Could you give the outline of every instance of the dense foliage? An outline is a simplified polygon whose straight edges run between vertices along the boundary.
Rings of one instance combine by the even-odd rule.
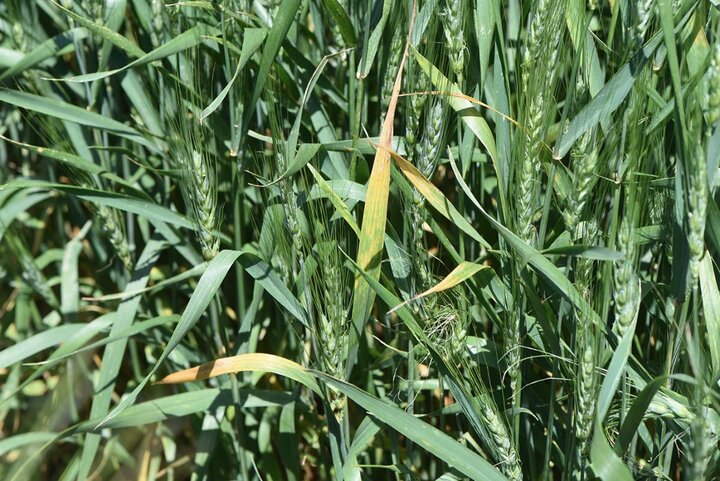
[[[2,0],[0,11],[0,476],[4,480],[261,480],[460,479],[491,480],[712,480],[720,477],[720,297],[715,259],[720,251],[720,130],[720,11],[715,0],[177,0]]]

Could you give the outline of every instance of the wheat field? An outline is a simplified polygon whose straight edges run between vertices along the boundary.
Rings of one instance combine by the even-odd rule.
[[[711,0],[0,0],[0,479],[10,481],[249,480],[708,481],[720,479],[720,299],[716,260],[720,250],[720,2]]]

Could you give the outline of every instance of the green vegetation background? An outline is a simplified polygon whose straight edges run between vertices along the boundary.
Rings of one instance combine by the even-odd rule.
[[[5,0],[0,3],[0,478],[7,480],[457,480],[715,480],[720,476],[720,294],[717,287],[720,84],[719,8],[716,0],[236,0],[164,2],[160,0]]]

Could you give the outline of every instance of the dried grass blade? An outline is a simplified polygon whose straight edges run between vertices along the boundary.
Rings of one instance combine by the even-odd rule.
[[[401,87],[403,71],[409,48],[410,33],[408,33],[404,52],[399,67],[385,119],[380,136],[380,148],[376,152],[368,187],[368,193],[363,216],[357,262],[363,270],[375,279],[379,278],[386,226],[391,172],[390,156],[394,119]],[[352,317],[354,328],[350,332],[350,345],[356,347],[356,341],[359,337],[375,297],[374,292],[365,280],[358,276],[355,279]],[[408,32],[412,32],[415,14],[414,4]],[[347,365],[352,367],[354,354]]]

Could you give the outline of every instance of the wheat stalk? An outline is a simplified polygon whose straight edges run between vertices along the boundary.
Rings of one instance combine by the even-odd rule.
[[[217,195],[216,190],[217,180],[214,166],[208,157],[194,150],[191,155],[192,160],[185,163],[191,185],[186,189],[187,195],[191,204],[195,219],[200,228],[198,236],[200,240],[203,257],[207,260],[213,259],[219,250],[219,240],[214,232],[217,226],[218,219],[217,212]]]
[[[127,238],[121,222],[121,218],[117,215],[116,211],[112,210],[104,205],[98,204],[94,209],[101,226],[114,250],[115,253],[129,272],[133,271],[133,263]]]
[[[516,170],[517,208],[516,220],[520,237],[532,245],[535,241],[533,219],[536,209],[537,195],[542,167],[543,140],[549,119],[548,107],[552,99],[556,78],[558,49],[562,34],[560,9],[551,7],[549,0],[539,0],[534,9],[527,38],[524,43],[522,73],[523,97],[525,101],[525,109],[523,113],[524,134],[521,138],[520,161]],[[538,72],[536,68],[538,60],[544,66],[539,75],[530,75]]]
[[[125,229],[123,218],[118,211],[103,204],[93,203],[87,203],[88,207],[93,213],[111,245],[115,254],[128,272],[132,272],[133,268],[133,262],[132,255]],[[98,189],[102,186],[99,180],[76,168],[68,167],[68,174],[79,186],[92,189]]]
[[[700,261],[705,250],[704,237],[706,219],[707,201],[707,178],[704,152],[702,146],[698,143],[692,154],[693,158],[691,159],[688,176],[689,177],[688,208],[688,220],[689,232],[688,239],[690,254],[690,270],[693,281],[698,278]]]
[[[636,3],[637,9],[637,24],[635,29],[636,41],[641,45],[646,36],[650,21],[652,17],[652,8],[655,0],[640,0]]]
[[[416,167],[425,178],[430,179],[435,171],[445,140],[447,103],[445,97],[433,95],[429,100],[415,105],[415,108],[424,107],[422,137],[417,153]],[[430,287],[430,273],[428,269],[428,259],[427,249],[424,243],[424,232],[423,227],[426,222],[427,215],[424,198],[417,189],[413,189],[410,210],[412,241],[415,251],[413,261],[417,279],[419,283],[419,290],[417,287],[415,294]]]
[[[7,234],[7,241],[14,256],[19,262],[21,270],[21,279],[46,302],[51,306],[58,306],[58,302],[54,293],[47,284],[47,280],[42,272],[38,267],[27,248],[13,231]]]
[[[401,58],[404,50],[404,46],[405,36],[402,28],[395,28],[392,37],[392,41],[388,55],[388,59],[381,89],[381,110],[383,118],[388,109],[395,81],[400,65]]]
[[[625,217],[621,222],[618,234],[618,248],[623,255],[622,259],[616,262],[613,280],[614,280],[615,318],[614,331],[619,337],[623,337],[633,320],[637,304],[639,300],[639,281],[635,270],[636,254],[636,246],[633,237],[633,229],[629,220]]]
[[[707,118],[708,128],[707,135],[710,135],[715,125],[720,118],[720,43],[716,43],[712,49],[712,54],[709,69],[707,99],[708,110],[707,111]]]
[[[707,424],[702,416],[696,416],[690,427],[690,434],[688,440],[688,479],[704,480],[705,478],[711,451],[707,441]]]
[[[577,230],[579,223],[582,218],[585,207],[590,197],[596,178],[596,171],[598,162],[598,149],[595,147],[591,147],[592,143],[593,134],[589,132],[583,135],[571,152],[571,156],[573,161],[573,176],[572,190],[568,198],[567,208],[563,212],[567,228],[573,239],[578,239],[578,234]]]
[[[443,97],[433,97],[429,111],[426,117],[425,127],[418,157],[417,167],[424,177],[429,179],[435,171],[441,150],[444,136],[445,110],[444,105],[445,103]]]
[[[407,96],[406,133],[405,139],[406,143],[406,153],[408,161],[413,162],[415,159],[419,136],[421,135],[420,128],[420,124],[425,105],[428,97],[424,92],[428,89],[428,83],[427,78],[423,72],[417,70],[417,66],[416,62],[412,61],[413,57],[410,57],[408,73],[406,80],[411,86],[411,90],[417,94]]]
[[[464,0],[446,0],[446,4],[441,14],[443,20],[446,45],[451,69],[457,80],[457,85],[462,86],[464,77],[463,73],[465,64],[464,54],[465,46],[463,23],[465,19],[465,4]]]
[[[151,36],[151,41],[154,46],[159,46],[162,42],[164,27],[163,10],[164,4],[164,0],[152,0],[151,5],[153,17]]]
[[[347,353],[348,329],[348,311],[345,294],[346,290],[345,278],[342,274],[343,270],[342,262],[338,254],[338,248],[336,240],[323,240],[317,243],[317,251],[320,260],[325,261],[325,268],[318,272],[312,279],[316,289],[321,290],[323,302],[316,302],[318,312],[319,334],[320,341],[318,354],[324,371],[339,379],[345,379],[345,362]],[[342,419],[346,400],[345,396],[330,389],[328,393],[330,406],[338,420]],[[318,226],[313,230],[317,233],[321,233],[320,238],[325,238],[322,228]]]
[[[645,415],[651,418],[655,417],[683,422],[689,424],[694,420],[695,414],[684,405],[664,394],[660,393],[655,396],[649,405]]]
[[[480,413],[487,428],[492,438],[498,454],[498,460],[502,470],[509,479],[513,481],[519,481],[523,479],[522,471],[517,453],[511,439],[509,431],[507,427],[497,414],[495,404],[487,395],[480,401],[481,407]]]

